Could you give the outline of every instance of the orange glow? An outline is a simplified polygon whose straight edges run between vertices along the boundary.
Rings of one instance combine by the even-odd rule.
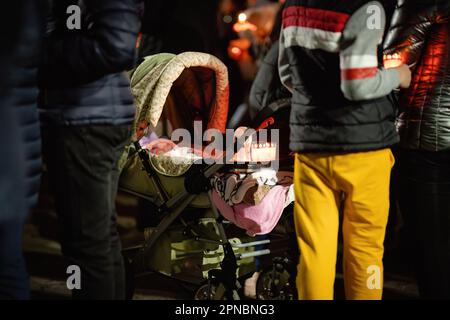
[[[142,39],[142,33],[139,33],[136,41],[136,46],[134,47],[138,50],[140,48]]]
[[[245,23],[238,23],[234,24],[233,29],[236,33],[238,33],[246,31],[257,31],[257,27],[255,25],[248,22],[243,22]]]
[[[235,60],[239,60],[242,56],[243,52],[240,48],[236,47],[231,47],[230,51],[229,49],[229,54],[231,58]]]

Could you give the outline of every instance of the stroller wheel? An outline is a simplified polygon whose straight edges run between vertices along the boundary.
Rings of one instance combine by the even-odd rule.
[[[216,289],[215,286],[211,286],[207,283],[198,288],[195,292],[194,295],[194,300],[200,300],[198,301],[205,300],[213,300],[214,298]]]
[[[274,264],[263,271],[260,275],[257,282],[256,287],[256,294],[258,300],[294,300],[296,295],[295,285],[292,280],[292,276],[285,266],[281,263],[274,262]]]
[[[203,300],[226,300],[225,295],[224,296],[225,291],[222,285],[216,286],[218,285],[213,284],[205,283],[196,290],[194,294],[194,300],[202,301]]]

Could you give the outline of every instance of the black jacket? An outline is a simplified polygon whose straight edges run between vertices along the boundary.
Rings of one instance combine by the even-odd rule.
[[[20,31],[18,48],[12,63],[12,89],[11,94],[13,98],[12,103],[18,119],[21,132],[21,136],[26,163],[26,196],[28,208],[30,208],[37,203],[38,193],[40,185],[41,165],[41,149],[40,126],[38,114],[38,70],[40,59],[41,48],[44,31],[44,11],[46,8],[45,1],[39,0],[27,0],[25,2],[23,18],[24,22]]]
[[[106,125],[120,125],[132,123],[134,116],[134,109],[132,96],[130,91],[128,75],[124,71],[133,67],[135,60],[135,51],[137,36],[140,26],[136,0],[84,0],[80,1],[66,0],[61,0],[53,3],[51,14],[49,18],[48,35],[45,43],[44,54],[44,60],[41,70],[41,83],[43,88],[42,103],[42,113],[44,121],[56,124],[69,125],[87,125],[91,124]],[[82,9],[81,19],[82,23],[81,30],[68,30],[66,23],[69,16],[66,12],[67,6],[79,3]]]
[[[399,0],[386,43],[386,54],[400,53],[402,60],[412,67],[413,74],[412,83],[409,89],[400,91],[400,113],[397,123],[401,138],[401,144],[404,148],[431,151],[437,151],[450,150],[450,0]]]
[[[293,92],[292,101],[290,147],[293,152],[355,152],[381,149],[398,143],[398,136],[395,129],[396,108],[390,97],[393,90],[399,86],[399,78],[396,70],[384,70],[381,66],[382,61],[381,46],[377,48],[385,29],[385,14],[381,16],[382,23],[381,27],[366,28],[371,6],[378,6],[380,13],[385,13],[380,2],[364,0],[352,1],[308,0],[287,0],[283,15],[283,28],[280,40],[280,52],[279,69],[282,82]]]
[[[0,54],[1,59],[0,64],[2,71],[0,77],[0,145],[2,152],[0,163],[0,228],[3,222],[8,221],[23,222],[31,207],[36,204],[39,187],[41,167],[40,132],[38,117],[37,102],[38,93],[37,84],[37,75],[40,53],[40,45],[43,33],[45,2],[41,0],[21,0],[10,4],[6,4],[1,16],[1,27],[3,39],[7,45],[3,45]]]
[[[6,2],[0,13],[0,30],[2,30],[2,40],[9,44],[7,46],[3,44],[0,48],[0,145],[2,152],[0,160],[0,234],[4,228],[10,227],[10,221],[16,221],[24,216],[26,211],[25,206],[25,163],[23,153],[23,147],[17,116],[11,102],[12,98],[11,77],[13,71],[12,62],[17,50],[21,19],[25,0],[13,1]],[[4,298],[10,292],[5,292],[0,285],[0,298]],[[5,279],[0,278],[0,282]]]
[[[250,117],[254,120],[267,108],[272,106],[277,108],[274,104],[291,104],[291,94],[282,84],[278,72],[279,42],[277,41],[272,46],[262,61],[262,63],[251,88],[249,100],[250,106],[249,111]]]

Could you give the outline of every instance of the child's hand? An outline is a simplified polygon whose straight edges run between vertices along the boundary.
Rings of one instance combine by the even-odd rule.
[[[399,74],[400,82],[400,88],[405,89],[409,88],[412,78],[412,74],[410,69],[408,65],[404,64],[403,64],[396,68],[395,68]]]

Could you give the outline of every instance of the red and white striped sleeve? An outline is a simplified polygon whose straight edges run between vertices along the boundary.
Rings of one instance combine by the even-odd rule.
[[[342,34],[342,38],[340,42],[340,48],[341,88],[346,98],[350,100],[365,100],[377,98],[388,95],[395,89],[399,87],[400,81],[399,76],[397,71],[393,69],[388,70],[381,68],[378,59],[378,48],[381,44],[384,33],[386,22],[385,12],[383,6],[377,1],[372,1],[356,11],[348,21]]]

